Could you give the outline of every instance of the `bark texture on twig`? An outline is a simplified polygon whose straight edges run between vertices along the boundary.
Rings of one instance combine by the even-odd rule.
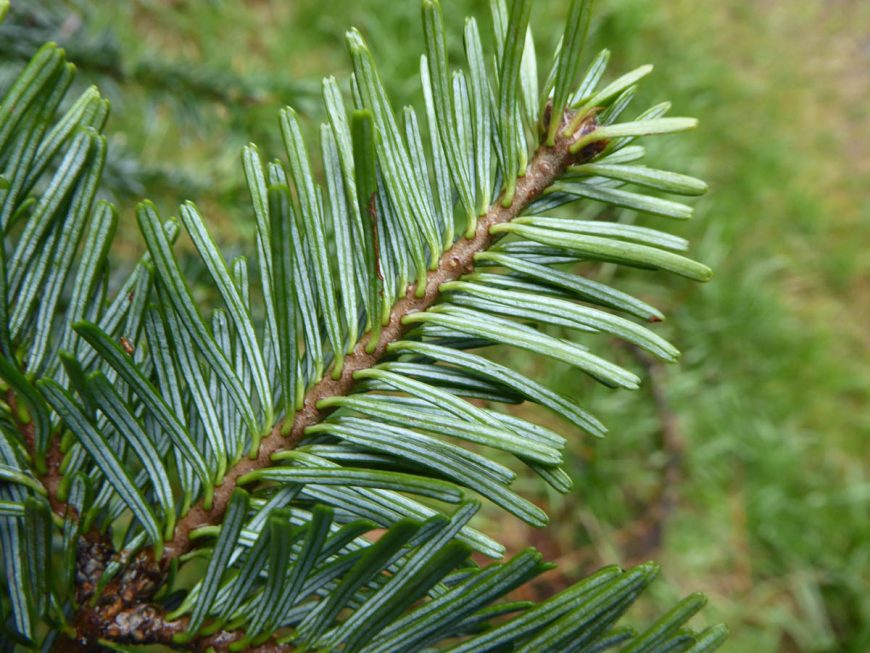
[[[39,474],[38,479],[45,488],[47,493],[47,499],[53,512],[62,517],[64,516],[68,508],[67,504],[59,498],[59,490],[62,479],[61,465],[63,460],[63,456],[58,439],[54,438],[49,445],[45,458],[46,470],[44,474]],[[10,389],[6,394],[6,401],[16,426],[21,434],[29,454],[35,458],[35,450],[36,452],[34,425],[32,421],[22,421],[19,416],[19,408],[18,399],[14,391]]]

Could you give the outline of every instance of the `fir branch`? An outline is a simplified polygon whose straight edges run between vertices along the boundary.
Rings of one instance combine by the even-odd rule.
[[[557,139],[553,147],[543,146],[535,153],[524,176],[519,178],[512,203],[508,207],[502,206],[502,199],[498,198],[478,221],[474,237],[460,239],[441,256],[437,269],[429,271],[424,294],[419,297],[415,283],[410,285],[405,296],[394,305],[387,325],[383,327],[376,347],[369,352],[369,336],[364,336],[344,362],[344,367],[338,380],[327,374],[306,393],[302,409],[297,412],[288,436],[281,435],[285,424],[280,421],[261,442],[257,457],[253,459],[244,458],[227,472],[222,485],[215,490],[213,506],[210,511],[198,504],[177,524],[174,537],[166,546],[166,558],[173,559],[185,554],[192,546],[190,531],[219,523],[239,478],[253,471],[272,466],[272,454],[293,448],[303,437],[305,429],[320,422],[328,412],[318,408],[318,402],[329,398],[348,394],[354,383],[354,372],[375,366],[385,354],[390,343],[399,341],[411,326],[403,322],[404,316],[426,310],[440,298],[440,286],[474,271],[474,256],[490,247],[495,237],[489,230],[495,225],[509,222],[518,216],[572,165],[582,164],[595,156],[589,150],[574,155],[570,150],[572,144],[595,129],[597,124],[594,113],[590,113],[586,119],[580,121],[576,134]],[[574,115],[567,110],[565,124]]]
[[[284,422],[279,420],[267,437],[262,439],[256,459],[243,458],[227,472],[221,485],[215,489],[212,508],[208,510],[198,503],[177,524],[172,538],[166,544],[162,560],[153,560],[146,549],[137,556],[137,564],[159,574],[167,568],[169,562],[189,552],[195,545],[190,533],[201,528],[220,524],[239,479],[246,474],[273,466],[272,454],[292,449],[302,438],[307,428],[320,422],[331,410],[317,408],[320,401],[333,397],[347,395],[355,383],[354,373],[374,366],[382,359],[391,343],[399,341],[412,326],[403,322],[405,316],[425,310],[439,300],[441,285],[474,271],[474,255],[489,249],[496,237],[490,233],[491,226],[509,222],[518,216],[572,165],[578,165],[593,157],[587,152],[578,156],[570,151],[571,144],[597,127],[596,115],[592,111],[586,120],[582,120],[576,134],[558,138],[552,147],[544,145],[532,157],[525,175],[519,177],[511,206],[504,207],[499,197],[478,220],[474,238],[461,238],[443,254],[436,269],[429,272],[424,295],[419,297],[414,284],[410,285],[404,298],[396,303],[374,349],[369,351],[369,335],[364,336],[345,360],[341,375],[336,380],[329,373],[306,393],[302,409],[295,414],[289,435],[283,435]],[[174,635],[186,631],[186,621],[166,621],[163,611],[148,603],[159,583],[138,594],[130,607],[122,612],[91,610],[80,619],[87,637],[93,641],[95,635],[116,637],[119,623],[129,624],[131,628],[119,641],[135,640],[142,633],[141,643],[169,643]],[[220,632],[196,644],[204,650],[210,646],[229,645],[239,636]],[[572,116],[572,111],[566,111],[565,124]]]
[[[579,198],[674,218],[688,218],[691,207],[621,187],[627,184],[678,194],[702,193],[703,182],[665,171],[626,165],[643,156],[635,137],[690,129],[694,120],[661,118],[668,105],[653,107],[633,121],[618,123],[646,66],[596,92],[607,56],[599,55],[572,97],[589,6],[574,0],[562,51],[543,91],[554,90],[541,115],[528,0],[493,0],[497,65],[488,67],[474,21],[465,26],[470,75],[449,71],[438,1],[423,0],[426,46],[421,71],[430,142],[426,145],[414,109],[405,108],[400,128],[361,34],[348,32],[355,111],[349,121],[335,81],[323,83],[328,122],[320,127],[327,193],[316,181],[294,111],[281,111],[281,130],[290,167],[274,160],[265,169],[253,145],[242,155],[256,219],[264,324],[254,321],[246,260],[226,261],[192,203],[179,213],[222,303],[205,317],[172,246],[180,228],[145,201],[136,213],[148,250],[112,301],[107,301],[107,254],[117,222],[113,208],[94,199],[105,159],[106,102],[92,88],[53,125],[52,119],[73,75],[61,51],[49,43],[34,56],[0,106],[0,295],[0,370],[8,400],[0,409],[0,543],[0,557],[10,601],[0,601],[0,615],[26,648],[46,629],[71,651],[143,642],[223,650],[282,650],[281,645],[369,653],[418,650],[457,640],[457,650],[598,650],[633,637],[613,625],[659,572],[656,564],[604,569],[538,605],[498,601],[548,568],[534,549],[482,568],[470,560],[472,550],[500,559],[505,548],[468,525],[481,504],[462,500],[469,489],[534,526],[547,524],[547,513],[509,487],[517,474],[487,450],[506,452],[563,494],[572,482],[560,465],[565,439],[546,428],[475,403],[475,397],[503,404],[530,399],[598,437],[606,428],[580,407],[530,378],[467,350],[487,343],[515,346],[568,363],[609,387],[637,388],[640,378],[578,344],[537,329],[539,323],[616,336],[670,362],[679,352],[656,333],[611,311],[658,322],[658,310],[605,284],[551,266],[580,260],[603,261],[707,280],[707,267],[667,250],[685,250],[685,240],[646,227],[540,215]],[[690,596],[634,640],[637,650],[712,650],[722,639],[721,629],[698,634],[681,628],[704,601]],[[174,572],[192,556],[210,560],[192,588],[176,583]],[[415,496],[461,505],[452,510],[421,503]],[[74,298],[63,311],[63,289]]]

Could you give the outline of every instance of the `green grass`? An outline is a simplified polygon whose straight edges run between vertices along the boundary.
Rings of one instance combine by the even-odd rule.
[[[870,648],[870,538],[866,443],[870,430],[870,342],[866,327],[870,313],[870,209],[865,196],[870,169],[870,128],[865,91],[870,82],[865,25],[870,24],[870,8],[859,2],[725,0],[721,2],[602,0],[593,25],[593,50],[607,45],[613,52],[612,75],[651,61],[657,72],[640,87],[638,107],[670,98],[674,115],[697,115],[702,125],[696,132],[664,140],[651,151],[651,161],[709,180],[711,192],[697,202],[696,220],[679,228],[693,243],[692,254],[716,269],[715,280],[702,287],[666,278],[627,275],[624,282],[667,312],[663,329],[684,353],[678,366],[656,370],[664,404],[656,406],[648,382],[639,393],[601,391],[575,373],[528,358],[520,361],[563,392],[577,396],[605,420],[612,432],[599,443],[574,433],[568,455],[577,490],[569,497],[541,496],[555,518],[547,531],[530,533],[513,521],[494,524],[517,549],[532,542],[562,564],[560,573],[570,580],[604,563],[646,556],[662,561],[666,574],[653,599],[665,602],[694,589],[708,593],[712,603],[704,618],[728,623],[733,633],[725,651],[862,651]],[[414,98],[417,58],[404,55],[404,43],[419,41],[418,3],[381,0],[333,3],[141,2],[104,5],[90,20],[92,28],[112,27],[125,49],[125,65],[152,58],[233,73],[266,90],[254,102],[180,102],[155,94],[154,87],[121,84],[109,130],[149,168],[182,171],[192,183],[167,183],[148,191],[166,208],[192,194],[229,243],[249,237],[238,150],[250,139],[277,154],[277,108],[288,101],[311,113],[321,75],[348,73],[342,33],[352,23],[366,33],[398,105]],[[643,537],[657,503],[668,456],[661,448],[662,416],[675,418],[680,457],[676,482],[666,484],[672,507],[663,518],[660,542]],[[568,2],[549,0],[534,3],[540,53],[549,52]],[[458,36],[467,13],[484,14],[487,2],[444,0],[449,33]],[[133,243],[132,196],[125,196],[125,221]],[[455,37],[449,46],[458,57],[462,47]],[[637,363],[626,350],[620,355],[629,366]]]
[[[672,98],[676,114],[698,115],[702,123],[696,135],[672,140],[653,155],[710,180],[711,193],[697,203],[697,219],[685,228],[697,256],[717,270],[713,282],[699,289],[668,282],[667,293],[649,288],[650,297],[662,296],[674,340],[684,352],[679,368],[667,370],[664,391],[684,442],[681,482],[674,492],[675,508],[666,523],[660,558],[675,589],[697,588],[710,593],[714,617],[732,624],[731,650],[860,651],[869,646],[867,588],[870,547],[865,443],[870,427],[866,407],[870,398],[866,333],[867,295],[860,292],[870,273],[865,237],[870,216],[859,201],[860,169],[868,154],[848,145],[870,135],[849,97],[869,76],[854,59],[860,45],[848,25],[867,24],[868,11],[854,5],[829,13],[797,1],[786,7],[733,1],[720,4],[673,2],[651,11],[645,2],[611,3],[596,36],[612,46],[620,69],[654,60],[659,75],[641,91],[651,101]],[[590,404],[610,422],[611,437],[594,448],[578,445],[576,473],[582,504],[578,526],[566,535],[566,548],[585,539],[604,555],[624,554],[625,542],[658,489],[664,459],[657,446],[661,424],[648,395],[607,394],[590,388]],[[571,374],[552,373],[564,390],[586,386]]]

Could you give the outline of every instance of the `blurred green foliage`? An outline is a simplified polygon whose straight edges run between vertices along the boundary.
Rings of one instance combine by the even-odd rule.
[[[870,6],[858,0],[721,1],[600,0],[592,29],[593,46],[612,49],[611,74],[652,61],[657,73],[639,89],[641,105],[671,99],[675,115],[697,115],[702,127],[691,135],[657,141],[651,158],[708,180],[712,191],[696,204],[696,217],[680,234],[692,238],[694,256],[715,268],[717,277],[703,288],[668,278],[664,289],[639,274],[633,289],[669,315],[664,329],[684,353],[676,368],[653,368],[647,393],[605,392],[568,370],[530,359],[518,362],[603,416],[612,433],[599,443],[575,434],[571,447],[576,492],[566,497],[540,495],[555,517],[547,532],[530,532],[512,520],[493,525],[505,543],[534,544],[559,562],[566,581],[602,564],[652,556],[663,563],[668,582],[658,586],[657,599],[667,603],[693,589],[711,596],[708,618],[731,626],[728,651],[864,651],[870,649],[870,482],[867,477],[870,392],[870,208],[865,187],[870,170]],[[195,198],[231,248],[248,248],[251,222],[237,152],[253,139],[272,155],[278,154],[277,108],[289,102],[304,113],[309,130],[319,121],[312,113],[321,75],[348,76],[343,30],[355,24],[367,35],[397,107],[416,100],[417,56],[408,56],[408,44],[421,42],[417,0],[172,1],[20,3],[46,19],[40,36],[64,43],[89,80],[113,97],[112,149],[124,152],[116,185],[132,247],[139,247],[129,207],[144,192],[168,210],[183,198]],[[458,55],[464,15],[486,15],[485,0],[443,0],[451,50]],[[545,26],[567,10],[565,1],[540,0],[535,7],[540,62],[545,63],[559,34]],[[19,60],[27,43],[0,33],[0,73]],[[626,365],[647,366],[626,349]]]

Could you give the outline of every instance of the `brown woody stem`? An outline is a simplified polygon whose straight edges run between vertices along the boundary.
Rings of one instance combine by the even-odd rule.
[[[53,512],[62,518],[65,514],[68,506],[59,497],[59,491],[63,476],[61,470],[63,455],[60,450],[59,440],[54,439],[51,443],[45,457],[45,473],[38,475],[39,480],[46,489],[48,502]],[[18,419],[18,401],[15,393],[11,389],[6,392],[6,402],[31,456],[35,459],[36,447],[33,421],[23,422]]]

